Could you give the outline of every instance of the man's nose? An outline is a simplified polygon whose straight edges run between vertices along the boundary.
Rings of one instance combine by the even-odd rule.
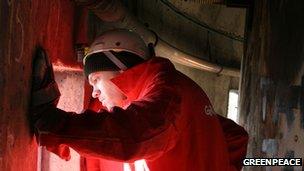
[[[92,97],[94,98],[98,98],[99,97],[101,92],[99,91],[101,90],[95,89],[94,89],[92,93]]]

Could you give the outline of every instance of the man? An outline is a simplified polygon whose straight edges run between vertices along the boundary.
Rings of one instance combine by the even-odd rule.
[[[190,79],[176,70],[171,62],[165,58],[151,56],[149,50],[140,36],[133,32],[123,29],[118,29],[105,32],[93,42],[89,52],[84,59],[84,72],[93,88],[92,96],[100,101],[105,108],[97,112],[87,110],[81,114],[76,114],[57,109],[54,103],[59,96],[53,77],[51,66],[42,62],[47,60],[46,54],[38,56],[35,62],[34,76],[33,101],[32,108],[33,120],[39,143],[66,160],[70,157],[67,146],[73,148],[84,157],[105,159],[130,163],[143,160],[143,170],[158,171],[172,170],[179,171],[199,170],[204,171],[230,171],[241,170],[242,160],[246,154],[248,136],[245,130],[233,122],[216,114],[213,109],[208,98],[202,89]],[[42,65],[47,67],[38,67]]]

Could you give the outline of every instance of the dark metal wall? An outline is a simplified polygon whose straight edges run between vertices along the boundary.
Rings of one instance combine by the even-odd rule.
[[[248,28],[248,39],[245,56],[243,60],[241,84],[241,106],[240,113],[242,117],[241,122],[245,125],[250,137],[248,149],[248,157],[304,157],[303,146],[304,128],[301,123],[303,118],[303,110],[301,110],[303,103],[303,84],[301,84],[301,76],[304,74],[300,67],[303,67],[304,51],[304,24],[303,20],[304,16],[304,1],[292,1],[279,0],[275,1],[255,1],[254,7],[252,12],[253,20],[250,28]],[[274,169],[281,170],[285,169],[290,170],[298,170],[302,168],[293,168],[276,167],[268,169]],[[266,170],[266,167],[252,168],[246,167],[246,170]]]

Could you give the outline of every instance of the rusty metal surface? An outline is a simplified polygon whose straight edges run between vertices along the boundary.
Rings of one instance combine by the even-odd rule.
[[[289,1],[280,0],[276,1],[255,1],[252,28],[249,28],[248,42],[242,66],[243,67],[241,85],[241,97],[240,106],[241,122],[248,131],[250,136],[247,157],[286,157],[291,156],[303,158],[304,135],[301,123],[301,98],[303,90],[301,83],[296,83],[292,80],[300,80],[304,72],[299,69],[304,67],[303,60],[304,50],[303,45],[304,37],[300,30],[304,30],[304,25],[299,16],[304,16],[303,8],[304,6],[304,1]],[[287,170],[292,168],[274,167],[270,168],[264,167],[247,167],[243,170],[252,170],[256,171],[263,170]],[[303,169],[294,167],[293,170],[301,170]]]
[[[31,41],[33,33],[31,28],[25,25],[34,21],[31,19],[32,11],[32,3],[23,3],[19,1],[1,1],[1,18],[0,22],[1,28],[1,40],[0,44],[1,50],[1,60],[0,64],[1,80],[0,88],[1,94],[0,100],[1,112],[0,116],[1,128],[1,137],[0,146],[1,150],[0,159],[0,170],[35,170],[36,164],[36,145],[33,138],[29,130],[29,125],[26,117],[27,113],[29,98],[30,79],[29,78],[31,71],[30,67],[33,41]]]
[[[71,57],[72,51],[72,28],[73,4],[68,0],[61,1],[57,0],[48,1],[40,0],[25,1],[9,0],[4,0],[0,2],[1,13],[0,14],[0,38],[1,36],[0,47],[1,58],[0,67],[0,139],[0,171],[15,171],[17,170],[30,171],[36,170],[37,162],[37,145],[33,136],[30,130],[28,119],[28,110],[30,97],[31,71],[32,54],[34,49],[37,44],[43,45],[50,52],[51,50],[51,56],[55,57],[64,56]]]

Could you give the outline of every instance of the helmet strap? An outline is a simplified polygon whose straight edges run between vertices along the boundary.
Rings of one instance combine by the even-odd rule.
[[[155,51],[153,43],[149,43],[148,45],[149,53],[150,57],[154,57],[155,55]]]
[[[112,52],[108,51],[104,51],[103,53],[116,65],[119,69],[124,71],[125,70],[127,69],[127,66],[120,61]]]

